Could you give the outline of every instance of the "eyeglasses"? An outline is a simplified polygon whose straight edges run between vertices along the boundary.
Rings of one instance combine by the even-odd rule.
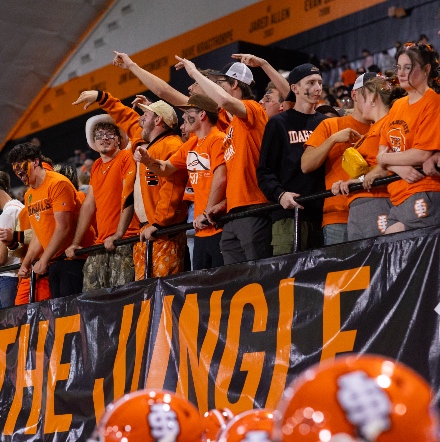
[[[105,137],[110,140],[113,139],[115,139],[118,135],[114,133],[110,132],[96,132],[94,136],[94,137],[96,140],[100,140],[104,138]]]

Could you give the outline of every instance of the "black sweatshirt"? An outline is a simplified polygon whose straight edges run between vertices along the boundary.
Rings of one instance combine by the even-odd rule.
[[[328,117],[320,113],[304,114],[293,109],[289,109],[269,119],[263,137],[259,164],[257,171],[258,185],[268,200],[277,202],[280,195],[285,191],[298,193],[302,196],[325,190],[324,175],[324,166],[309,174],[304,174],[301,169],[301,157],[304,152],[304,143],[319,123]],[[322,217],[322,210],[323,200],[306,204],[301,212],[302,219],[318,222]],[[281,209],[271,213],[273,222],[277,220],[294,216],[294,211]]]

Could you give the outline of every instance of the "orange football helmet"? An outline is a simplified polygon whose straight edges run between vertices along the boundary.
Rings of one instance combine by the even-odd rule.
[[[226,424],[225,428],[220,432],[218,439],[219,442],[237,442],[241,441],[252,442],[270,442],[274,424],[273,415],[272,411],[267,409],[257,409],[246,411],[236,416]]]
[[[234,416],[231,410],[227,408],[221,409],[212,409],[206,412],[203,417],[203,425],[204,431],[201,439],[205,442],[212,442],[217,440],[217,435],[219,434],[220,430],[224,428],[228,421],[230,421]]]
[[[416,373],[401,363],[384,357],[369,355],[355,357],[351,356],[338,358],[333,362],[316,365],[302,373],[285,391],[275,413],[274,441],[331,442],[338,440],[356,440],[380,442],[411,441],[428,442],[437,442],[438,420],[431,403],[432,393],[428,383]]]
[[[151,442],[166,440],[168,442],[186,442],[201,441],[203,428],[201,416],[196,408],[187,400],[168,391],[151,389],[137,391],[126,395],[108,406],[98,425],[98,434],[102,442],[136,442],[140,441]]]

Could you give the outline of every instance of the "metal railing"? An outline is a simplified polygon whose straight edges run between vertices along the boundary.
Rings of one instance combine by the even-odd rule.
[[[214,219],[218,225],[223,225],[230,221],[247,217],[261,215],[270,211],[282,209],[281,205],[277,203],[267,203],[232,213]],[[188,230],[193,229],[193,223],[184,223],[161,229],[153,233],[154,238],[158,238],[162,236],[173,235]],[[334,196],[330,189],[310,195],[296,198],[295,201],[300,204],[323,199]],[[146,252],[145,279],[151,277],[152,271],[152,249],[153,241],[147,241]],[[75,256],[79,256],[95,252],[107,251],[103,244],[99,244],[88,247],[75,250]],[[288,210],[295,210],[295,235],[293,249],[293,253],[298,252],[299,234],[299,215],[300,209],[287,209]],[[389,184],[402,178],[397,175],[392,175],[387,177],[375,179],[371,187],[377,187]],[[114,241],[115,247],[140,242],[140,235],[137,235]],[[31,279],[29,301],[31,303],[35,301],[35,295],[37,278],[35,272],[31,269]],[[0,273],[19,269],[22,264],[14,264],[12,265],[0,267]],[[364,189],[362,183],[357,183],[349,185],[349,192],[355,192]],[[63,253],[49,262],[51,263],[66,259],[68,257]]]

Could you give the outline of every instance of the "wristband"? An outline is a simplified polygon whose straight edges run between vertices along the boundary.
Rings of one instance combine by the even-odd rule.
[[[104,105],[106,102],[108,98],[108,93],[104,91],[98,90],[98,95],[96,101],[100,106]]]
[[[206,211],[203,211],[202,215],[203,215],[206,220],[208,217]]]
[[[284,191],[279,195],[278,200],[278,202],[279,204],[282,197],[286,192]]]
[[[365,175],[362,175],[358,177],[358,178],[361,183],[364,182]]]
[[[13,251],[17,249],[19,245],[19,242],[12,242],[8,247],[9,250]]]

